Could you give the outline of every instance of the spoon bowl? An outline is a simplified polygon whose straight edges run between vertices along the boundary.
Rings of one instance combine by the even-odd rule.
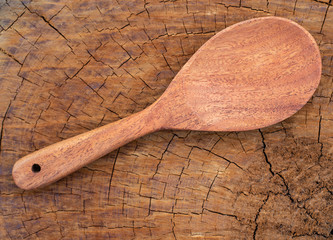
[[[311,97],[319,84],[321,73],[321,59],[318,47],[313,37],[303,28],[297,24],[287,19],[275,17],[253,19],[236,24],[218,33],[203,45],[182,68],[160,99],[164,106],[165,102],[174,105],[169,114],[166,128],[211,131],[242,131],[265,127],[281,121],[296,113]],[[181,121],[174,121],[177,116]],[[174,99],[173,103],[169,102]]]

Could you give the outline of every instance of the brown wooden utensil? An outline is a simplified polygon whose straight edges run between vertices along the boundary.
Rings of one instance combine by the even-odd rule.
[[[146,134],[163,129],[195,130],[206,131],[243,131],[265,127],[281,121],[292,115],[302,107],[310,98],[319,84],[321,73],[321,61],[319,49],[313,37],[303,28],[294,22],[286,19],[275,17],[264,17],[241,22],[225,29],[218,33],[202,46],[181,69],[162,96],[154,103],[144,110],[128,117],[44,148],[22,158],[15,163],[12,174],[15,182],[21,189],[31,189],[44,186],[60,179],[93,161],[129,142]]]

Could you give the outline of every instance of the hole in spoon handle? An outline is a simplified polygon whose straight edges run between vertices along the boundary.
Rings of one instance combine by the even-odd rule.
[[[36,164],[33,164],[31,168],[32,172],[37,173],[41,171],[41,166],[40,165],[35,163]]]

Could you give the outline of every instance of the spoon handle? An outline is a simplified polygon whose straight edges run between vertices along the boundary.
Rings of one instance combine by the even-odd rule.
[[[66,176],[93,161],[122,146],[127,143],[144,135],[157,130],[160,128],[152,117],[150,107],[147,109],[115,122],[108,124],[104,126],[54,144],[25,156],[16,162],[13,168],[12,174],[15,182],[18,187],[28,190],[47,185],[56,181]]]

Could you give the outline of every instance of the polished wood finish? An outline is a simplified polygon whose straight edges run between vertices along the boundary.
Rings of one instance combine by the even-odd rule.
[[[300,109],[310,98],[319,84],[321,73],[321,60],[319,50],[313,37],[304,29],[290,20],[274,17],[252,19],[236,24],[218,33],[203,45],[182,68],[163,95],[147,109],[121,120],[52,145],[28,155],[19,160],[14,166],[13,175],[16,185],[24,189],[32,189],[52,183],[125,144],[148,133],[163,129],[197,130],[212,131],[244,131],[268,126],[286,119]]]

